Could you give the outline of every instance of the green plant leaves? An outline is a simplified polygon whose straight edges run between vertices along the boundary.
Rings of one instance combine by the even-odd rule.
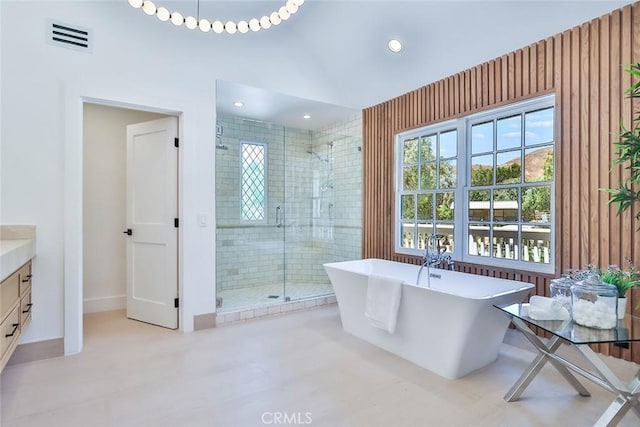
[[[625,165],[625,169],[629,171],[629,175],[620,182],[618,188],[612,189],[601,188],[598,190],[607,192],[611,194],[608,203],[617,205],[617,214],[619,215],[632,208],[635,202],[640,202],[640,190],[635,192],[634,187],[640,186],[640,114],[634,118],[635,125],[631,129],[627,129],[623,123],[620,124],[621,133],[618,141],[614,143],[616,151],[617,158],[612,161],[612,169],[618,166]],[[631,98],[640,98],[640,63],[630,64],[630,68],[625,71],[634,77],[635,83],[624,92]],[[640,211],[634,218],[640,220]]]
[[[635,64],[631,64],[629,69],[625,70],[629,74],[637,79],[636,83],[635,83],[624,92],[631,98],[636,98],[640,97],[640,62]]]

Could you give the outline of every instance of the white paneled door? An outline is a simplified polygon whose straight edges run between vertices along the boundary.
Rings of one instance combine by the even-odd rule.
[[[127,210],[126,214],[127,228],[124,232],[127,239],[127,317],[149,323],[173,329],[178,328],[178,310],[177,306],[178,288],[178,159],[177,137],[178,125],[176,116],[127,126]]]

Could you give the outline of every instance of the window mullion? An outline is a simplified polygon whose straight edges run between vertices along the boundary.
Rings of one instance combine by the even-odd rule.
[[[467,231],[468,227],[467,204],[465,191],[469,184],[468,180],[471,178],[467,176],[467,169],[469,166],[469,161],[470,147],[466,144],[467,138],[467,121],[463,119],[458,119],[456,125],[458,138],[457,153],[456,188],[454,222],[460,226],[455,227],[454,239],[459,243],[455,245],[454,256],[458,259],[462,260],[465,253],[468,253],[468,235]]]

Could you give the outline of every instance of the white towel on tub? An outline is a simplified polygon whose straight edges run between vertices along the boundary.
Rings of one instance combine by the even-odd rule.
[[[372,326],[385,330],[392,335],[395,331],[398,311],[401,298],[402,281],[394,278],[374,275],[369,275],[368,280],[365,315],[369,320]]]

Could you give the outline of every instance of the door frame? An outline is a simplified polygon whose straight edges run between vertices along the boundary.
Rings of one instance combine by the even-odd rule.
[[[65,122],[64,126],[65,134],[64,159],[65,163],[64,174],[63,214],[64,264],[63,268],[64,304],[64,354],[69,355],[81,352],[83,345],[83,251],[82,247],[83,235],[83,133],[84,121],[83,105],[87,103],[159,113],[178,117],[178,135],[181,140],[184,132],[184,115],[182,111],[133,103],[102,97],[87,96],[81,93],[78,87],[63,86],[65,113],[62,117]],[[184,301],[182,284],[183,270],[182,254],[183,242],[183,234],[180,227],[178,233],[178,293],[180,301]],[[178,216],[183,212],[182,186],[183,178],[182,156],[179,154],[178,175]],[[179,318],[179,330],[183,329],[183,308],[181,303],[178,314]]]

